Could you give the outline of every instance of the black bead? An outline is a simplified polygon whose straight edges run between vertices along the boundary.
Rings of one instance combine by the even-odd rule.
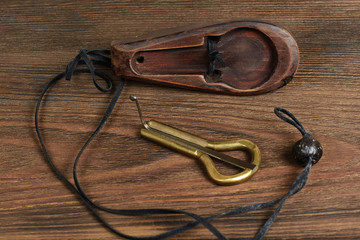
[[[304,135],[302,139],[295,143],[293,150],[294,159],[301,165],[305,167],[308,162],[310,157],[312,158],[312,165],[313,165],[318,162],[321,157],[323,152],[321,144],[309,134],[308,133]]]

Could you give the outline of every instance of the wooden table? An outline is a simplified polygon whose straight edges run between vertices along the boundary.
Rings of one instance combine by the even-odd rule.
[[[0,177],[0,239],[116,239],[115,235],[98,222],[82,203],[55,175],[45,160],[34,130],[34,112],[37,99],[45,83],[56,74],[64,70],[68,62],[83,48],[109,49],[110,41],[134,36],[154,30],[197,23],[238,19],[254,19],[273,22],[287,28],[297,40],[301,54],[300,68],[293,81],[283,88],[265,95],[240,97],[197,92],[128,81],[110,120],[82,157],[79,164],[79,179],[89,196],[104,206],[124,209],[143,208],[171,208],[189,211],[205,217],[244,205],[268,201],[283,196],[302,169],[291,160],[289,153],[293,144],[301,137],[296,129],[278,119],[273,113],[274,106],[281,106],[293,112],[310,132],[323,144],[324,156],[313,168],[307,185],[301,192],[289,199],[266,236],[267,239],[360,239],[360,233],[360,41],[360,2],[356,0],[332,1],[275,1],[267,0],[245,1],[161,1],[24,1],[6,0],[1,3],[0,40],[0,104],[1,154]],[[135,94],[140,98],[145,118],[158,120],[212,140],[246,138],[256,143],[261,150],[263,159],[261,168],[251,180],[239,185],[224,187],[215,185],[207,179],[202,166],[197,161],[142,139],[139,135],[140,123],[134,103],[128,100],[129,94]],[[41,129],[54,162],[67,178],[72,179],[72,166],[75,156],[100,120],[113,93],[103,94],[94,87],[89,76],[75,76],[71,81],[62,80],[50,92],[41,110]],[[156,234],[188,222],[191,218],[176,216],[130,217],[101,214],[123,233],[139,236]],[[275,208],[268,209],[218,219],[211,222],[230,239],[251,239]],[[215,239],[205,227],[198,226],[171,239]]]

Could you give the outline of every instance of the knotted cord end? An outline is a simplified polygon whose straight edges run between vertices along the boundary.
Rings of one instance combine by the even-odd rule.
[[[274,112],[279,118],[288,123],[296,127],[301,133],[303,137],[298,141],[295,144],[293,148],[293,156],[296,162],[305,167],[310,160],[313,165],[319,161],[321,157],[323,152],[322,147],[319,141],[318,141],[307,131],[305,129],[300,122],[292,113],[285,109],[278,107],[274,108]]]
[[[93,82],[97,89],[103,92],[107,92],[111,90],[113,86],[111,78],[107,75],[96,70],[95,69],[94,65],[102,65],[111,68],[111,64],[110,51],[108,50],[104,50],[94,49],[90,50],[82,48],[79,53],[67,66],[65,73],[65,80],[71,80],[71,78],[74,74],[88,72],[92,75]],[[106,82],[106,87],[101,86],[95,77],[97,76]],[[80,65],[87,65],[88,69],[78,69],[77,66]]]
[[[210,75],[216,72],[215,65],[216,61],[218,61],[223,67],[228,68],[228,66],[219,55],[223,53],[223,51],[217,51],[219,50],[215,49],[214,42],[212,39],[208,38],[207,41],[208,52],[209,60],[209,65],[207,74]]]

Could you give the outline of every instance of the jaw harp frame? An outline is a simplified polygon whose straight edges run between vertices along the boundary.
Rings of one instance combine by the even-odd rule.
[[[232,185],[245,181],[255,174],[259,168],[261,161],[261,156],[259,148],[251,141],[244,139],[226,141],[212,142],[194,135],[153,120],[148,121],[144,121],[142,115],[139,103],[135,96],[130,96],[131,100],[136,102],[139,114],[143,127],[140,132],[141,136],[165,146],[178,151],[192,157],[199,159],[203,163],[210,178],[216,183],[222,185]],[[243,169],[240,173],[232,175],[224,175],[218,172],[211,158],[212,157],[237,167]],[[250,163],[221,153],[220,151],[231,151],[233,150],[247,150],[251,155],[251,159]]]

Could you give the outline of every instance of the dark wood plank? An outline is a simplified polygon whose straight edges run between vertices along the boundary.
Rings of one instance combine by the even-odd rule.
[[[312,170],[308,184],[301,192],[288,200],[277,220],[266,235],[267,239],[358,239],[360,235],[360,148],[360,93],[360,49],[359,45],[360,3],[356,0],[332,1],[230,1],[59,1],[5,0],[1,4],[0,27],[1,38],[0,45],[0,142],[1,161],[0,174],[0,239],[114,239],[115,235],[99,224],[74,195],[57,178],[46,163],[35,136],[33,117],[36,100],[46,82],[57,73],[63,70],[80,48],[109,48],[112,40],[134,37],[150,31],[192,24],[237,19],[254,19],[273,22],[287,28],[298,42],[301,56],[299,69],[293,81],[283,88],[269,94],[243,97],[212,94],[134,82],[127,82],[123,93],[109,122],[84,154],[79,166],[79,178],[89,195],[102,205],[127,209],[160,207],[180,209],[206,216],[248,204],[271,200],[283,196],[301,169],[289,159],[289,151],[299,135],[296,129],[278,120],[272,112],[274,106],[281,106],[293,112],[324,146],[324,156]],[[135,105],[127,99],[131,93],[140,97],[146,119],[155,119],[212,140],[247,138],[259,145],[263,155],[262,167],[251,180],[240,185],[225,187],[215,185],[207,179],[201,165],[193,160],[144,140],[139,135],[140,126]],[[64,80],[52,89],[42,108],[41,128],[56,165],[71,179],[73,158],[101,118],[111,97],[96,90],[88,76],[76,76],[69,82]],[[189,221],[187,217],[119,217],[103,214],[103,216],[125,233],[140,236],[154,234]],[[274,209],[266,210],[213,220],[214,225],[231,239],[251,239]],[[215,239],[206,229],[200,226],[173,239]]]

